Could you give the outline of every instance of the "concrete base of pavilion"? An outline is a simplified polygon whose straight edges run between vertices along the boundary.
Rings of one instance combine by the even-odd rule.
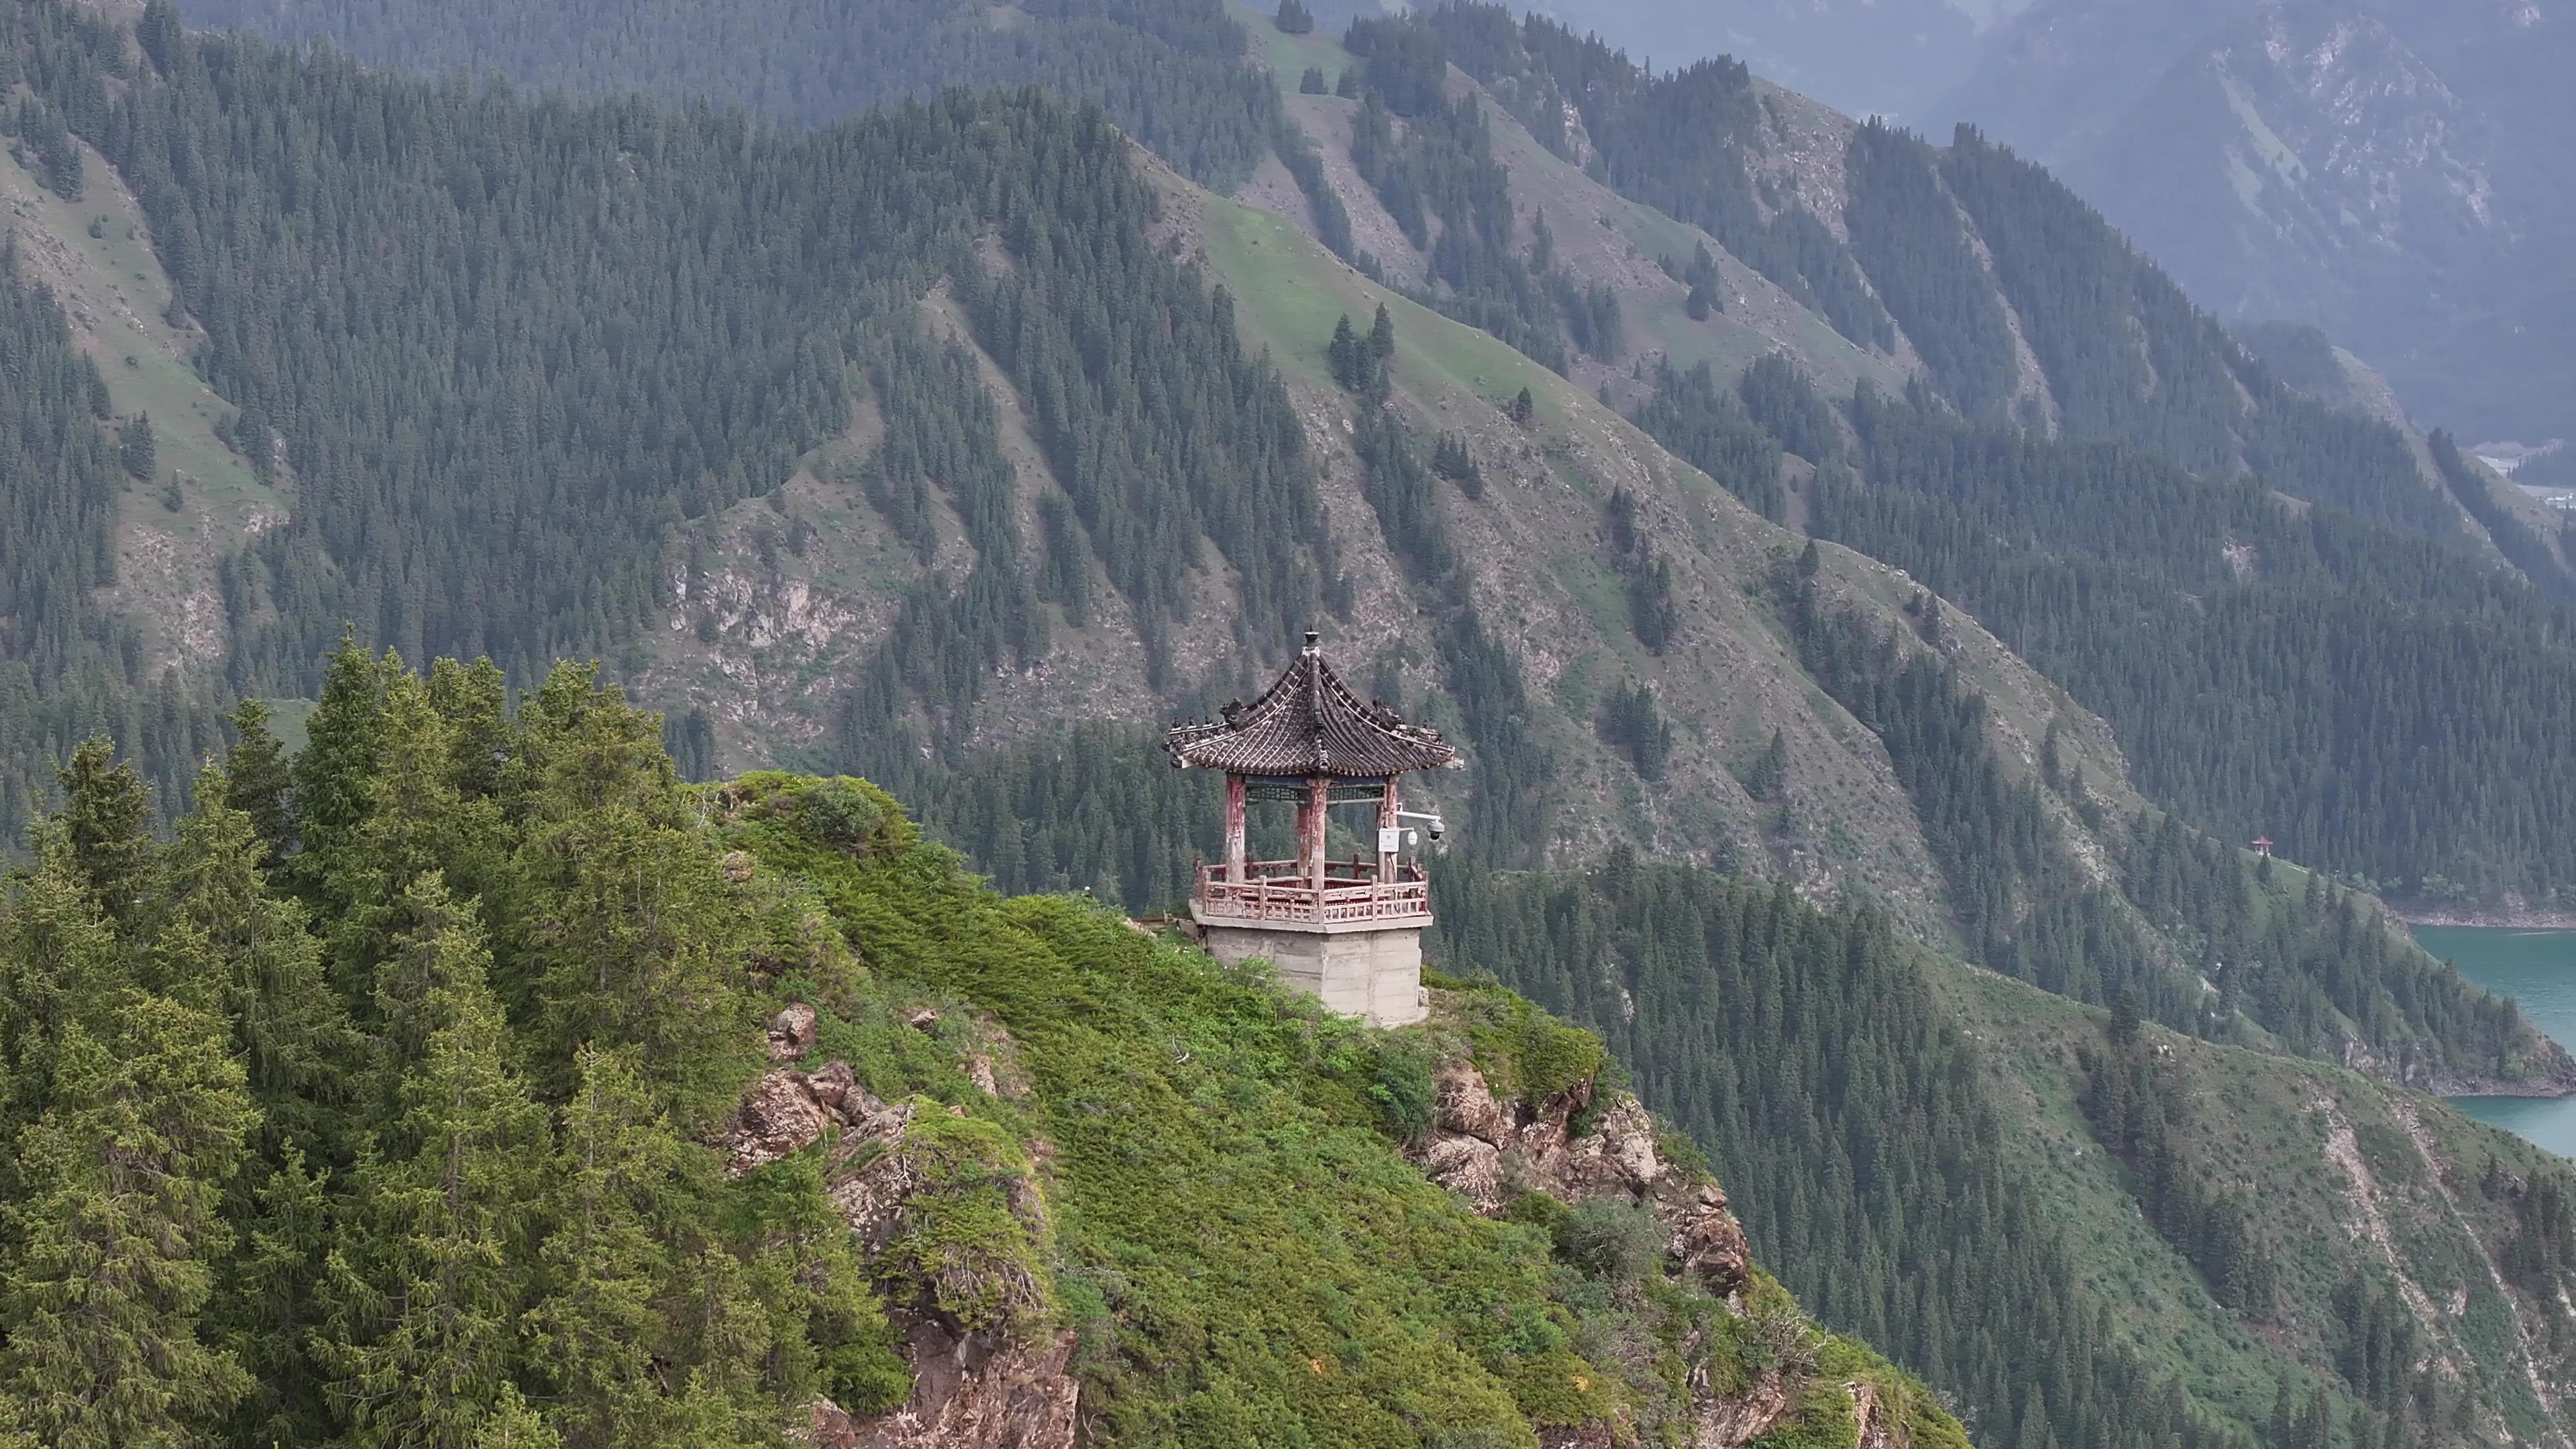
[[[1271,962],[1281,982],[1319,998],[1331,1010],[1381,1028],[1418,1023],[1428,1015],[1427,994],[1421,985],[1421,933],[1429,918],[1392,922],[1383,920],[1305,925],[1268,922],[1256,927],[1205,914],[1193,907],[1203,945],[1218,959],[1232,964],[1257,957]]]

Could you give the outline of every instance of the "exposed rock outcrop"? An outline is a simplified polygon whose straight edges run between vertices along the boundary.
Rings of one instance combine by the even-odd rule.
[[[836,1060],[809,1074],[778,1066],[751,1085],[718,1143],[733,1177],[817,1143],[836,1122],[827,1192],[875,1271],[904,1298],[890,1308],[914,1382],[910,1400],[892,1412],[858,1419],[827,1399],[816,1401],[795,1438],[818,1449],[1072,1449],[1079,1387],[1068,1370],[1074,1335],[1042,1328],[1049,1296],[1038,1261],[1012,1247],[1045,1241],[1047,1210],[1033,1172],[1011,1173],[1002,1192],[1017,1234],[989,1251],[952,1248],[935,1255],[908,1254],[903,1245],[918,1213],[934,1210],[938,1194],[958,1191],[956,1163],[971,1159],[970,1193],[995,1180],[991,1158],[1023,1166],[1019,1145],[957,1114],[923,1116],[924,1103],[886,1104],[859,1085],[848,1063]],[[815,1040],[816,1012],[801,1004],[782,1011],[768,1024],[771,1056],[782,1063],[806,1054]],[[979,1054],[978,1086],[995,1091],[992,1063]]]
[[[804,1073],[781,1068],[766,1073],[749,1089],[717,1144],[726,1154],[728,1176],[738,1178],[756,1168],[790,1155],[820,1139],[831,1116],[816,1100]]]
[[[1592,1104],[1593,1082],[1585,1080],[1534,1107],[1497,1100],[1481,1072],[1470,1062],[1452,1061],[1438,1067],[1434,1127],[1409,1153],[1429,1179],[1462,1195],[1485,1217],[1504,1209],[1507,1184],[1575,1202],[1616,1195],[1650,1203],[1672,1235],[1670,1251],[1679,1264],[1721,1293],[1731,1293],[1744,1282],[1750,1249],[1721,1189],[1702,1178],[1683,1182],[1659,1157],[1653,1118],[1634,1098],[1623,1094],[1594,1115],[1579,1135],[1571,1125]]]
[[[826,1399],[815,1402],[809,1442],[816,1449],[1070,1449],[1074,1442],[1078,1387],[1067,1370],[1075,1339],[1068,1331],[1037,1342],[993,1341],[982,1335],[953,1336],[933,1322],[914,1322],[905,1352],[915,1374],[914,1394],[904,1407],[874,1418],[856,1419]]]
[[[771,1062],[781,1064],[797,1060],[813,1047],[817,1034],[818,1013],[811,1004],[795,1003],[784,1008],[771,1019],[766,1028],[767,1046]]]
[[[905,1356],[915,1377],[912,1398],[900,1409],[864,1422],[817,1413],[817,1445],[878,1449],[1071,1449],[1079,1387],[1068,1370],[1074,1335],[1034,1328],[1044,1318],[1047,1295],[1036,1265],[1008,1252],[952,1251],[941,1254],[924,1278],[906,1278],[916,1287],[913,1300],[893,1305],[892,1316],[906,1334]],[[926,1127],[912,1105],[881,1108],[856,1123],[835,1152],[847,1166],[830,1182],[830,1197],[874,1264],[897,1245],[928,1196],[941,1191],[938,1154],[915,1149],[909,1138]],[[1046,1207],[1032,1176],[1014,1176],[1004,1191],[1010,1214],[1035,1239],[1043,1239]]]
[[[1750,1259],[1749,1245],[1724,1193],[1714,1182],[1703,1181],[1659,1204],[1659,1215],[1673,1233],[1669,1251],[1682,1267],[1721,1293],[1732,1293],[1744,1284]]]
[[[1737,1449],[1768,1431],[1787,1413],[1790,1398],[1783,1377],[1776,1372],[1763,1373],[1745,1391],[1725,1397],[1700,1396],[1695,1400],[1691,1443],[1692,1449]]]
[[[1903,1437],[1891,1429],[1875,1388],[1866,1382],[1853,1382],[1845,1386],[1853,1398],[1858,1429],[1856,1449],[1895,1449]]]
[[[1502,1210],[1502,1153],[1495,1144],[1473,1136],[1454,1134],[1435,1137],[1414,1151],[1415,1161],[1429,1180],[1466,1198],[1480,1215],[1492,1217]]]

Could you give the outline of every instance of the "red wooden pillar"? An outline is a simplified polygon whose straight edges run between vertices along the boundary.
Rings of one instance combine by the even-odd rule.
[[[1301,839],[1301,864],[1318,894],[1319,908],[1326,877],[1326,858],[1328,831],[1330,778],[1320,775],[1309,778],[1306,798],[1300,813]]]
[[[1244,880],[1246,867],[1246,782],[1242,774],[1228,773],[1226,777],[1225,838],[1225,879],[1236,884]]]
[[[1401,837],[1392,834],[1398,829],[1400,804],[1399,776],[1390,775],[1384,785],[1378,815],[1379,840],[1378,879],[1381,884],[1391,884],[1396,880],[1398,855],[1392,844]]]

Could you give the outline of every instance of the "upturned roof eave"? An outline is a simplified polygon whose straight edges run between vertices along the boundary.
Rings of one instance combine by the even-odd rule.
[[[1377,701],[1362,702],[1323,661],[1312,633],[1305,649],[1272,686],[1250,705],[1228,704],[1222,720],[1175,725],[1166,734],[1166,747],[1179,767],[1218,770],[1234,774],[1359,779],[1455,766],[1458,753],[1431,728],[1407,723]]]

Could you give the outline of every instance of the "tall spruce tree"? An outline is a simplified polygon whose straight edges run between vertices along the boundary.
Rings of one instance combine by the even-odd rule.
[[[270,711],[261,699],[243,699],[229,717],[237,739],[225,759],[229,804],[247,815],[265,847],[261,862],[264,869],[276,870],[295,840],[291,800],[291,769],[283,745],[269,729]]]
[[[544,1114],[506,1064],[512,1048],[488,978],[490,955],[472,920],[447,917],[426,925],[400,944],[423,954],[417,1024],[427,1029],[417,1056],[383,1063],[394,1076],[394,1117],[352,1173],[352,1194],[338,1207],[325,1294],[329,1315],[316,1348],[333,1377],[331,1397],[351,1445],[467,1449],[507,1410],[516,1362],[519,1321],[531,1294],[527,1262],[547,1165],[548,1132]]]
[[[497,867],[492,839],[498,830],[499,806],[491,800],[464,801],[456,786],[455,733],[435,705],[427,680],[390,666],[383,672],[383,708],[373,723],[373,768],[356,790],[363,814],[336,850],[323,883],[325,899],[340,904],[331,929],[332,973],[348,989],[371,979],[398,934],[409,927],[403,900],[413,884],[435,871],[445,876],[449,890],[473,896]]]
[[[141,906],[156,848],[150,832],[150,796],[132,762],[117,760],[112,742],[95,736],[79,746],[58,777],[66,798],[63,810],[52,820],[67,850],[67,863],[113,921],[130,921]]]
[[[726,1104],[758,1067],[756,1022],[749,995],[739,990],[742,948],[727,929],[726,883],[712,847],[680,804],[656,716],[611,699],[592,703],[563,736],[547,745],[548,774],[530,804],[531,826],[516,863],[515,900],[505,932],[514,972],[531,984],[538,1060],[567,1075],[583,1043],[639,1046],[643,1068],[679,1111],[705,1111]]]
[[[669,1418],[655,1364],[673,1357],[659,1305],[677,1290],[669,1248],[657,1231],[670,1209],[667,1200],[693,1149],[681,1143],[651,1100],[629,1053],[585,1045],[578,1055],[578,1086],[563,1115],[547,1215],[555,1225],[540,1253],[544,1297],[527,1316],[527,1328],[551,1387],[547,1423],[573,1448],[644,1442],[651,1426]]]
[[[275,1164],[253,1163],[247,1195],[237,1193],[231,1216],[238,1225],[235,1250],[222,1265],[219,1296],[210,1320],[221,1341],[251,1377],[254,1387],[236,1408],[227,1436],[235,1444],[258,1446],[323,1443],[334,1434],[325,1375],[311,1351],[310,1340],[325,1318],[320,1294],[335,1229],[329,1197],[332,1181],[328,1168],[308,1163],[302,1148],[289,1144]]]
[[[231,782],[220,768],[210,766],[198,777],[196,810],[183,821],[166,857],[163,891],[153,913],[159,927],[151,952],[153,984],[227,1021],[254,1100],[262,1111],[261,1159],[276,1164],[291,1145],[319,1153],[331,1136],[325,1109],[342,1098],[346,1071],[356,1060],[356,1042],[341,999],[328,988],[319,947],[301,904],[275,896],[262,869],[270,847],[247,812],[231,807]]]
[[[179,1002],[128,987],[93,996],[63,1033],[53,1060],[51,1108],[19,1134],[15,1146],[17,1186],[8,1215],[14,1247],[1,1280],[0,1394],[21,1426],[45,1444],[74,1449],[197,1443],[200,1429],[252,1387],[240,1365],[201,1335],[200,1324],[213,1284],[212,1260],[229,1245],[219,1203],[257,1118],[219,1018]]]
[[[49,844],[36,870],[17,887],[0,922],[0,1086],[7,1089],[5,1129],[12,1136],[39,1123],[56,1100],[62,1079],[60,1057],[65,1039],[81,1015],[129,984],[132,970],[127,952],[104,925],[94,898],[58,840]],[[0,1153],[0,1202],[23,1201],[24,1191],[15,1176],[22,1165],[13,1154]]]
[[[368,782],[375,771],[383,740],[385,668],[359,646],[351,627],[329,658],[317,708],[309,724],[307,746],[296,755],[292,772],[296,837],[302,847],[289,874],[299,893],[310,901],[331,905],[346,904],[329,896],[326,882],[344,866],[343,858],[369,807]]]

